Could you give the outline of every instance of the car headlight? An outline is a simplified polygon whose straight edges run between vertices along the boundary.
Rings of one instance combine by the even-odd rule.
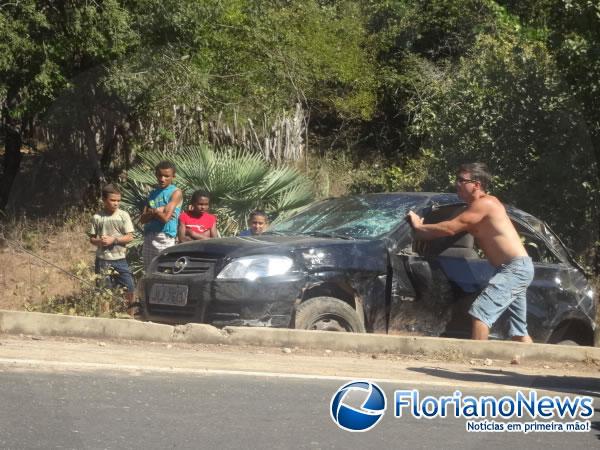
[[[218,279],[245,279],[253,281],[258,278],[261,278],[285,274],[291,269],[293,262],[291,258],[283,256],[272,256],[263,255],[259,256],[254,256],[237,258],[228,264],[217,276]]]

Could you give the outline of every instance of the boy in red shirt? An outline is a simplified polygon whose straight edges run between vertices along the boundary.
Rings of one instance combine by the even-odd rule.
[[[217,220],[216,216],[208,213],[210,198],[206,192],[200,191],[195,191],[192,195],[190,207],[188,211],[182,212],[179,218],[178,233],[179,242],[184,242],[192,240],[200,240],[218,237],[218,234],[216,226]]]

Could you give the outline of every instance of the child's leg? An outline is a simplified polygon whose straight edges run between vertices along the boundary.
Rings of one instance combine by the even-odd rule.
[[[131,306],[134,302],[134,298],[135,286],[134,279],[126,259],[119,259],[121,260],[112,261],[112,267],[117,273],[115,280],[118,284],[126,288],[126,292],[124,295],[128,305],[128,313],[133,316],[134,311]]]
[[[158,255],[159,251],[154,244],[154,239],[157,233],[150,232],[145,234],[144,238],[143,249],[142,247],[144,270],[147,274],[148,273],[150,265],[153,259]]]
[[[95,273],[102,277],[97,281],[97,286],[103,288],[109,288],[109,289],[113,287],[113,280],[110,274],[112,271],[111,261],[98,258],[96,258],[95,263]],[[110,303],[105,300],[100,300],[99,309],[100,313],[108,313],[110,310]]]
[[[105,288],[112,288],[112,280],[110,275],[111,267],[111,261],[106,260],[97,258],[95,260],[95,273],[100,276],[97,282],[97,286]]]

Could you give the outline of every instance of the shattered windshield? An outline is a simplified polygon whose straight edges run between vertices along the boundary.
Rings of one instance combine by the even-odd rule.
[[[322,237],[333,237],[351,239],[371,239],[383,236],[397,227],[405,218],[409,210],[422,206],[426,200],[423,196],[404,194],[381,194],[331,199],[316,203],[298,214],[273,225],[268,232],[278,234],[304,234]]]

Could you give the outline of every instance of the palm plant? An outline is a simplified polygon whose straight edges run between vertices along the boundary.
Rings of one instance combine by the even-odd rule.
[[[155,183],[154,168],[160,160],[169,159],[174,163],[177,169],[175,183],[184,193],[184,205],[188,205],[192,192],[199,189],[211,194],[211,212],[218,216],[218,227],[221,235],[230,235],[245,227],[248,214],[255,209],[262,209],[274,217],[290,212],[311,202],[314,196],[310,183],[296,169],[289,167],[274,167],[264,160],[262,156],[234,149],[212,150],[208,144],[180,148],[176,153],[167,155],[158,151],[151,151],[140,154],[141,162],[129,172],[123,195],[123,206],[135,217],[139,216],[148,193]]]

